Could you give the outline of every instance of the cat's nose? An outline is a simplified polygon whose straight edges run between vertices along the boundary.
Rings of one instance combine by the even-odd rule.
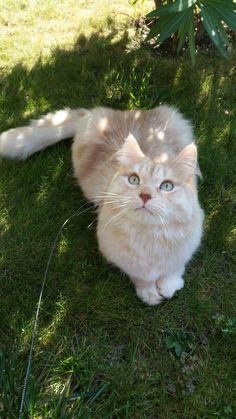
[[[140,193],[140,195],[139,195],[142,200],[144,204],[153,197],[149,194],[147,193]]]

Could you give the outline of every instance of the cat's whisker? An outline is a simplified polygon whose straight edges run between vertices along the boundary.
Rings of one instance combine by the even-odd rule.
[[[102,203],[102,204],[111,203],[109,202],[116,203],[127,203],[132,202],[126,199],[115,199],[111,197],[109,199],[108,197],[106,201],[105,199]]]
[[[191,222],[189,219],[189,221],[185,218],[187,217],[180,216],[182,215],[177,213],[176,212],[171,210],[172,209],[168,209],[168,214],[173,215],[175,218],[176,219],[179,221],[184,223],[185,224],[187,222],[191,223],[190,222]]]
[[[80,202],[86,201],[78,208],[78,212],[79,211],[87,205],[89,205],[87,209],[86,207],[82,212],[86,212],[88,210],[96,208],[94,206],[94,204],[92,204],[88,201],[86,199],[82,199]]]
[[[114,207],[115,209],[122,208],[127,208],[127,204],[122,204],[116,205],[118,204],[114,205],[113,204],[112,202],[112,204]]]
[[[111,224],[117,224],[118,221],[126,214],[127,214],[127,212],[129,211],[125,210],[118,215],[117,216],[116,218],[113,218]]]
[[[97,216],[87,227],[87,229],[90,229],[93,224],[97,221]]]
[[[189,221],[185,219],[187,218],[185,217],[184,217],[179,214],[175,211],[171,210],[172,209],[165,207],[167,206],[161,203],[157,203],[159,204],[153,204],[153,208],[158,211],[159,209],[162,213],[166,213],[168,215],[173,215],[175,220],[185,223]],[[159,216],[159,213],[158,214]]]
[[[159,215],[161,222],[165,230],[165,234],[166,234],[165,238],[167,246],[170,250],[173,255],[174,250],[173,243],[172,241],[168,239],[169,233],[168,235],[168,231],[167,224],[166,224],[161,216],[162,215]]]
[[[112,207],[110,207],[114,210],[124,210],[124,209],[128,211],[127,205],[117,205]],[[110,208],[109,209],[110,211]]]
[[[157,202],[153,202],[152,205],[152,207],[156,210],[157,208],[157,210],[159,209],[163,211],[164,213],[166,210],[166,205],[160,202],[156,203]]]
[[[102,196],[104,195],[99,195],[94,197],[95,200],[104,200],[102,201],[109,199],[118,200],[116,201],[125,200],[130,201],[133,199],[129,197],[125,197],[121,195],[122,196],[110,195]]]
[[[162,225],[164,229],[166,237],[167,236],[168,236],[167,228],[165,223],[161,215],[159,214],[158,214]]]
[[[111,195],[122,196],[124,196],[116,192],[107,191],[103,191],[103,192],[100,193],[102,194],[107,195]]]
[[[130,206],[132,204],[132,200],[125,197],[121,198],[107,197],[100,203],[98,203],[98,206],[109,205],[113,205],[117,207],[124,206]],[[98,201],[98,198],[97,199]]]
[[[107,201],[103,203],[103,205],[112,204],[126,205],[124,204],[126,203],[120,203],[120,201]]]
[[[123,215],[128,212],[127,209],[125,209],[121,211],[113,217],[104,225],[103,229],[104,229],[109,225],[113,223],[113,224],[119,220],[121,218],[122,218]]]
[[[125,196],[122,194],[110,193],[110,192],[106,194],[104,193],[99,194],[101,195],[96,195],[95,198],[103,198],[105,199],[109,197],[120,199],[125,198],[123,197],[130,199],[130,197]]]

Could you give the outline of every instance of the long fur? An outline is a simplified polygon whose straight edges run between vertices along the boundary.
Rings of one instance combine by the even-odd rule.
[[[75,175],[86,197],[98,207],[97,236],[101,253],[112,263],[128,274],[136,289],[137,295],[146,303],[152,305],[158,304],[164,298],[170,298],[184,285],[183,276],[186,265],[199,245],[202,233],[203,213],[198,201],[196,176],[199,172],[197,160],[197,148],[193,141],[193,131],[190,123],[173,107],[161,106],[148,111],[136,110],[122,111],[103,108],[72,110],[68,109],[47,115],[25,127],[12,129],[0,135],[0,156],[23,159],[65,138],[74,137],[72,148],[72,158]],[[174,187],[167,192],[162,186],[166,182]],[[132,176],[139,180],[135,186],[129,181]]]
[[[27,126],[11,129],[5,132],[0,135],[0,155],[11,158],[25,159],[33,154],[58,142],[66,138],[71,138],[76,134],[79,118],[84,115],[84,109],[76,110],[66,109],[57,112],[54,114],[50,113],[36,121],[34,120]]]

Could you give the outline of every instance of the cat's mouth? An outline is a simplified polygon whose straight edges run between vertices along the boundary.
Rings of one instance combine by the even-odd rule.
[[[137,211],[147,212],[152,215],[154,215],[152,211],[147,208],[146,206],[141,206],[143,207],[139,207],[134,210]]]

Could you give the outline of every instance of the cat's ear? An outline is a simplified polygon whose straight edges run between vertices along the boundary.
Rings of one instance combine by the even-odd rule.
[[[192,143],[183,148],[183,149],[175,158],[172,163],[172,166],[177,170],[181,171],[181,173],[184,177],[189,178],[195,176],[193,175],[200,176],[201,178],[201,173],[198,165],[197,156],[197,149],[196,145],[192,142]]]
[[[121,165],[127,167],[132,166],[140,161],[145,156],[141,150],[136,140],[132,134],[129,134],[129,135],[125,140],[124,144],[118,152],[113,156],[113,160],[117,162]]]

